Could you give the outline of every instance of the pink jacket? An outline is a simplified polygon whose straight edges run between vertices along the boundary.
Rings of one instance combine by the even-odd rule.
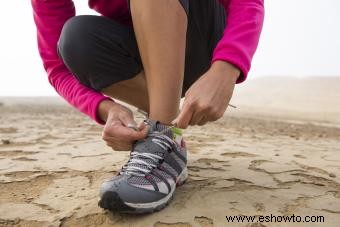
[[[39,51],[43,61],[44,66],[47,72],[49,81],[59,94],[67,100],[71,104],[90,117],[99,123],[103,123],[97,115],[97,109],[100,102],[109,98],[80,84],[70,72],[59,58],[57,54],[57,44],[63,25],[67,20],[75,15],[75,8],[72,0],[31,0],[34,13],[34,19],[37,26],[38,45]],[[219,60],[230,62],[236,66],[241,70],[242,74],[237,83],[239,83],[245,80],[250,69],[251,61],[257,47],[262,27],[264,15],[264,0],[220,0],[224,7],[227,13],[227,25],[222,38],[214,51],[212,62]],[[89,0],[89,6],[104,16],[111,18],[125,24],[131,24],[131,16],[129,12],[126,0]]]

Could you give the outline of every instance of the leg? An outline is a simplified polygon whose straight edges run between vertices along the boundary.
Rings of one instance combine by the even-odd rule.
[[[149,110],[149,106],[148,93],[147,89],[145,76],[144,71],[143,71],[138,74],[138,75],[131,79],[123,81],[113,84],[110,86],[101,90],[106,95],[114,98],[134,106],[146,112],[150,111]]]
[[[187,16],[179,1],[175,0],[132,0],[130,4],[134,27],[135,32],[145,72],[149,97],[149,102],[150,108],[149,115],[151,119],[158,120],[168,125],[178,114],[183,82],[184,72],[186,35],[187,25]]]
[[[77,16],[69,20],[64,26],[58,44],[58,52],[65,64],[81,83],[90,88],[100,91],[109,96],[135,106],[145,111],[149,111],[148,96],[145,78],[133,29],[131,27],[122,25],[108,18],[97,16]]]

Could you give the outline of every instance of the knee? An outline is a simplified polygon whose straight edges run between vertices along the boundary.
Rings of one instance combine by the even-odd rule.
[[[57,46],[59,56],[70,69],[73,69],[75,64],[78,62],[82,62],[86,59],[83,59],[90,50],[90,45],[91,33],[92,28],[91,23],[87,23],[92,19],[88,16],[75,16],[70,19],[64,24]]]

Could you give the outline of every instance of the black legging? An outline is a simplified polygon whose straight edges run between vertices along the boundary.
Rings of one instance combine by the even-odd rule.
[[[58,44],[58,52],[60,56],[65,64],[81,83],[95,90],[99,91],[113,84],[121,81],[130,79],[137,75],[143,68],[134,32],[133,27],[124,25],[103,16],[91,16],[76,16],[67,21],[64,26]],[[183,89],[183,95],[190,86],[203,74],[208,70],[214,49],[221,38],[225,27],[225,12],[223,7],[218,0],[181,0],[181,3],[190,6],[188,10],[184,7],[188,16],[188,22],[186,46],[185,71]]]

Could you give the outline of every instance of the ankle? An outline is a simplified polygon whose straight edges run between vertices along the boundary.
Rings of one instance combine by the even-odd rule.
[[[173,121],[170,119],[160,118],[152,117],[151,115],[147,118],[150,119],[152,121],[159,122],[163,125],[170,127],[174,125],[171,123]]]

